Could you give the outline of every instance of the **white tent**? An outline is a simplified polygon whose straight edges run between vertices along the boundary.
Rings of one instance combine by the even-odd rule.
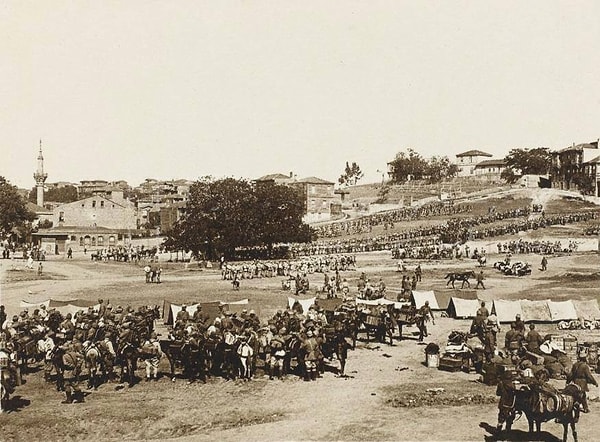
[[[502,323],[510,322],[514,321],[517,314],[522,316],[521,302],[518,300],[494,300],[491,313],[497,316],[499,322]]]
[[[590,300],[582,300],[572,301],[573,304],[576,311],[577,318],[588,320],[596,320],[600,319],[600,309],[598,303],[596,299]]]
[[[314,304],[316,297],[308,298],[310,299],[299,299],[291,297],[288,297],[288,308],[292,308],[296,301],[298,301],[302,307],[303,311],[303,313],[306,313],[313,304]]]
[[[467,299],[452,297],[449,304],[448,309],[448,313],[451,317],[458,318],[471,318],[475,317],[477,311],[480,305],[480,301],[476,299]]]
[[[549,300],[529,301],[531,300],[521,300],[522,320],[524,321],[547,322],[551,322],[552,319],[548,305]]]
[[[548,307],[550,311],[551,319],[554,323],[555,322],[566,320],[572,320],[577,319],[577,313],[574,305],[572,301],[568,300],[569,301],[556,302],[558,301],[548,301]]]
[[[372,300],[368,300],[358,299],[355,300],[356,304],[368,305],[371,306],[380,305],[384,305],[395,304],[395,302],[394,301],[383,298],[379,298],[379,299]]]
[[[433,310],[440,310],[434,291],[413,291],[411,296],[411,300],[414,305],[418,309],[424,305],[426,301],[429,301],[429,307]]]

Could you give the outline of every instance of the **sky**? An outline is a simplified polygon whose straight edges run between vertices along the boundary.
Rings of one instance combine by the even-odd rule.
[[[146,178],[194,180],[205,175],[254,179],[270,173],[294,173],[299,177],[315,176],[336,182],[347,162],[357,162],[365,174],[362,183],[377,182],[397,153],[412,148],[425,157],[447,156],[454,161],[456,153],[478,148],[502,159],[512,148],[548,147],[555,149],[600,138],[600,1],[299,1],[150,1],[49,1],[3,0],[0,7],[0,174],[19,187],[31,188],[41,138],[48,182],[98,179],[125,180],[135,187]]]

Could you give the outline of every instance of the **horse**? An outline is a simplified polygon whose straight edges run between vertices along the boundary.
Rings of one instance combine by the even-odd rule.
[[[120,348],[117,352],[116,362],[121,367],[120,380],[122,382],[127,381],[129,389],[135,384],[135,371],[137,368],[137,361],[139,354],[137,346],[135,342],[125,342],[120,344]]]
[[[185,341],[160,340],[161,349],[169,361],[171,378],[174,382],[175,378],[175,367],[178,366],[182,367],[182,374],[187,377],[188,381],[191,382],[198,376],[205,384],[206,380],[206,356],[204,343],[198,339],[192,339]]]
[[[56,385],[57,391],[65,391],[65,371],[71,371],[73,382],[77,385],[81,373],[84,360],[84,356],[79,352],[72,350],[67,351],[63,346],[58,345],[50,352],[50,357],[57,374],[56,381]]]
[[[370,313],[364,313],[359,316],[359,331],[364,331],[367,335],[367,341],[371,340],[371,335],[382,343],[386,343],[386,337],[389,337],[389,345],[393,345],[393,328],[394,330],[393,322],[390,315],[386,312],[382,313],[378,313],[374,314]]]
[[[325,358],[329,359],[331,361],[334,355],[335,355],[340,364],[340,368],[337,371],[338,376],[344,376],[345,366],[347,358],[348,348],[352,347],[352,341],[347,330],[343,326],[343,324],[338,323],[333,328],[324,330],[324,339],[322,345],[322,352]]]
[[[451,272],[446,275],[444,279],[448,279],[446,286],[448,286],[451,282],[453,290],[455,288],[454,281],[462,281],[461,289],[464,288],[465,282],[470,289],[469,278],[475,278],[475,274],[474,271],[466,271],[464,272]]]
[[[477,259],[480,268],[486,266],[487,260],[485,255],[480,255]]]
[[[83,345],[83,353],[85,365],[89,373],[88,382],[88,387],[97,390],[98,384],[98,378],[100,371],[104,376],[106,371],[104,367],[103,359],[100,350],[94,342],[86,341]]]
[[[524,413],[528,421],[529,433],[533,433],[535,424],[536,432],[541,432],[541,423],[554,420],[563,425],[563,442],[568,440],[568,429],[570,425],[575,442],[578,440],[576,426],[579,419],[580,411],[579,407],[582,400],[584,392],[578,385],[570,383],[560,392],[553,394],[537,389],[518,390],[504,389],[499,388],[500,394],[500,405],[505,407],[506,413],[506,431],[510,431],[516,416]]]

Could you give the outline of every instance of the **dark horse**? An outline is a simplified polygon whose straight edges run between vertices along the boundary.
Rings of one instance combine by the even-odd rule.
[[[335,355],[341,365],[337,373],[339,377],[344,376],[345,365],[347,358],[348,349],[352,347],[353,341],[350,332],[344,328],[342,324],[334,324],[334,328],[328,328],[324,330],[324,340],[322,344],[322,352],[325,358],[329,359],[331,361],[334,355]]]
[[[469,278],[475,278],[475,274],[474,271],[467,271],[463,272],[451,272],[446,275],[444,279],[448,279],[447,286],[452,283],[452,288],[455,289],[454,281],[462,281],[461,289],[464,288],[465,282],[470,289]]]
[[[187,378],[190,383],[198,377],[205,383],[206,381],[206,359],[205,355],[204,342],[198,339],[191,339],[187,341],[160,340],[160,343],[162,351],[169,360],[172,380],[175,380],[175,370],[176,366],[182,367],[182,375]]]
[[[51,361],[55,368],[57,374],[56,381],[56,386],[58,391],[65,391],[65,372],[69,370],[72,372],[72,381],[76,384],[79,382],[84,360],[83,354],[73,351],[68,351],[60,345],[55,346],[50,355]]]
[[[563,390],[554,394],[543,391],[538,391],[538,389],[514,390],[499,385],[498,391],[500,398],[499,409],[504,411],[506,423],[506,432],[510,431],[516,416],[524,413],[527,418],[530,433],[534,432],[534,424],[537,433],[541,432],[541,423],[554,420],[563,425],[563,442],[567,442],[569,425],[572,431],[575,442],[578,441],[576,427],[580,413],[580,404],[584,393],[580,387],[575,384],[568,384]]]

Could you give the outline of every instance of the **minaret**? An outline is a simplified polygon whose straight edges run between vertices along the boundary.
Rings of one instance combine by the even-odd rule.
[[[43,208],[44,200],[44,184],[47,178],[47,173],[44,173],[43,163],[42,146],[42,141],[40,140],[39,154],[37,158],[37,169],[33,176],[35,180],[36,184],[37,192],[37,205]]]

